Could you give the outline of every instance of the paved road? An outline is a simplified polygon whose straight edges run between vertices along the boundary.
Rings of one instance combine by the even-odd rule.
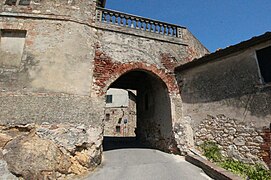
[[[102,166],[95,170],[91,175],[83,180],[206,180],[210,178],[202,172],[202,170],[185,161],[183,157],[178,156],[169,154],[156,150],[145,148],[126,148],[128,149],[122,147],[122,149],[112,149],[104,152],[104,158]]]

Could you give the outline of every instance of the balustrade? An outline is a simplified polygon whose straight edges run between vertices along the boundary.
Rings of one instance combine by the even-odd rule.
[[[177,37],[181,37],[181,33],[180,28],[183,28],[182,27],[175,25],[163,22],[150,19],[120,12],[102,8],[101,7],[97,7],[96,14],[96,20],[100,22],[119,26],[135,29],[141,30],[143,31],[155,33],[168,36]]]

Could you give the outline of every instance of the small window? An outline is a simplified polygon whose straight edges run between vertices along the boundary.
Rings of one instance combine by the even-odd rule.
[[[121,132],[121,127],[120,126],[116,126],[116,132],[119,133]]]
[[[105,119],[107,121],[111,120],[110,119],[110,115],[111,114],[107,113]]]
[[[0,67],[8,67],[10,68],[15,67],[19,67],[21,63],[21,59],[23,54],[24,47],[26,35],[27,32],[25,30],[7,29],[1,29],[0,32],[0,52],[1,56],[0,61]]]
[[[258,50],[257,53],[256,51],[259,67],[261,75],[262,78],[265,83],[270,83],[271,81],[271,50],[271,46]]]
[[[30,5],[30,0],[6,0],[5,4],[8,5],[12,6],[13,5],[20,5],[25,6]]]
[[[118,123],[119,124],[121,124],[122,120],[122,118],[119,118]]]
[[[26,30],[18,30],[14,29],[16,30],[10,29],[1,29],[1,37],[10,37],[14,38],[12,37],[21,38],[25,38],[26,36]]]
[[[16,5],[17,1],[18,0],[6,0],[5,4],[8,5]]]
[[[112,103],[113,97],[113,95],[106,95],[106,103]]]
[[[21,5],[25,6],[30,5],[30,0],[20,0],[19,3],[19,5]]]

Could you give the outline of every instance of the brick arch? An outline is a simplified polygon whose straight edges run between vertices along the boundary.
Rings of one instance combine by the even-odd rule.
[[[106,91],[111,84],[121,76],[124,74],[130,72],[128,71],[138,70],[150,72],[158,77],[164,82],[168,89],[169,93],[178,93],[178,88],[177,83],[174,76],[171,74],[167,73],[167,70],[163,69],[159,69],[158,70],[157,65],[144,63],[142,62],[134,62],[126,63],[114,62],[110,59],[99,59],[95,58],[94,67],[94,75],[93,73],[94,81],[94,89],[96,90],[97,94],[102,95],[106,93]]]

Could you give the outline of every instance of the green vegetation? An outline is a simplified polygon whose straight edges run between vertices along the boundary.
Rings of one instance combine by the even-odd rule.
[[[230,171],[234,173],[250,180],[270,180],[271,178],[271,171],[265,169],[262,165],[258,164],[254,165],[245,164],[245,163],[228,158],[224,158],[220,152],[220,150],[216,143],[212,142],[204,142],[200,147],[203,151],[204,152],[204,156],[209,160]]]
[[[219,162],[223,160],[223,158],[220,152],[220,150],[216,143],[214,142],[213,142],[207,141],[209,142],[204,142],[200,147],[203,151],[204,152],[204,156],[208,158],[207,159],[212,161],[213,162]]]

